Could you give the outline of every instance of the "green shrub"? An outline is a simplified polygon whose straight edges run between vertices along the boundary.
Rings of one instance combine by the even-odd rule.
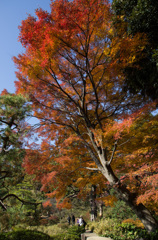
[[[56,225],[57,227],[62,229],[67,230],[69,226],[68,224],[64,222],[65,223],[59,223]]]
[[[83,226],[80,226],[82,227],[75,225],[77,226],[74,226],[70,227],[67,231],[68,234],[72,234],[80,236],[81,234],[81,233],[85,232],[85,230]]]
[[[7,240],[39,240],[37,239],[44,240],[51,240],[51,237],[48,235],[41,232],[29,230],[21,230],[17,231],[9,232],[4,235],[5,234],[0,235],[0,237],[3,236],[4,238],[5,235],[5,238],[2,239],[4,240],[5,240],[6,237],[6,239]],[[3,238],[0,238],[1,239]]]
[[[109,232],[108,232],[102,236],[109,237],[110,237],[114,240],[134,240],[143,238],[141,239],[145,240],[157,240],[158,238],[158,231],[154,233],[149,234],[145,229],[139,228],[132,224],[128,223],[121,223],[123,224],[118,224],[114,227],[113,231]]]
[[[8,239],[5,233],[0,233],[0,240],[8,240]]]
[[[68,227],[67,225],[67,228],[62,228],[57,225],[53,225],[51,226],[35,226],[37,227],[33,226],[28,226],[27,229],[30,230],[38,231],[48,234],[49,236],[53,236],[59,234],[65,233],[67,231]]]
[[[81,238],[76,235],[70,234],[66,234],[68,233],[64,234],[60,234],[54,235],[55,236],[51,237],[51,240],[80,240]]]
[[[98,222],[94,222],[90,223],[89,222],[90,230],[93,229],[96,234],[106,237],[110,237],[114,240],[133,240],[140,239],[142,238],[144,240],[158,240],[158,231],[154,233],[149,234],[146,230],[139,227],[131,223],[120,223],[118,219],[106,219]]]
[[[66,234],[64,238],[64,240],[80,240],[81,238],[82,237],[77,235],[71,234]]]
[[[79,236],[74,234],[70,234],[66,233],[64,234],[58,234],[51,237],[51,240],[79,240],[82,238]]]
[[[105,211],[104,212],[104,216],[107,218],[111,218],[115,219],[116,218],[122,220],[129,218],[136,219],[136,216],[129,206],[127,206],[125,202],[118,200],[120,201],[115,202],[113,207],[107,207]]]
[[[81,233],[83,233],[85,231],[84,228],[85,227],[73,226],[69,228],[68,228],[67,232],[60,234],[55,235],[51,237],[53,238],[50,239],[57,240],[80,240],[81,238]]]
[[[115,219],[112,219],[108,218],[106,219],[102,219],[101,221],[97,222],[90,222],[88,223],[89,227],[90,230],[93,231],[99,235],[107,234],[111,233],[116,226],[120,223],[119,220]]]
[[[64,240],[65,234],[61,233],[62,234],[53,235],[51,238],[51,240]]]
[[[12,206],[7,209],[7,211],[0,211],[0,227],[1,231],[7,231],[11,230],[11,228],[18,224],[23,223],[25,222],[27,218],[26,219],[25,212],[24,213],[23,209],[15,207],[16,206]]]
[[[73,234],[62,234],[62,236],[60,236],[59,240],[79,240],[82,238],[78,236]],[[54,239],[56,240],[56,238]]]

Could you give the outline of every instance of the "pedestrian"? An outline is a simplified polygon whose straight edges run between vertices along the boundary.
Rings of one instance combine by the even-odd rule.
[[[73,214],[71,220],[72,218],[72,224],[75,225],[75,216]]]
[[[87,224],[85,220],[83,218],[83,224],[85,230],[85,227]]]
[[[84,217],[80,216],[79,221],[79,226],[83,226],[85,229],[86,224],[87,224],[83,218]]]
[[[71,217],[69,215],[67,219],[69,226],[71,222]]]
[[[83,218],[84,217],[80,216],[79,221],[79,226],[82,226],[83,224]]]

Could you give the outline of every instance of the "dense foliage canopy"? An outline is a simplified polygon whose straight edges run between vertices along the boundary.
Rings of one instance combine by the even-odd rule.
[[[1,180],[0,197],[1,205],[4,209],[6,208],[3,203],[3,200],[9,197],[10,192],[9,191],[10,187],[15,185],[23,179],[23,171],[21,165],[25,154],[24,149],[24,145],[25,141],[24,140],[27,129],[27,126],[25,122],[25,118],[30,114],[30,107],[27,103],[27,99],[20,95],[10,94],[5,91],[3,91],[0,97],[0,182]]]
[[[130,67],[143,59],[143,52],[147,43],[147,39],[143,33],[137,33],[131,36],[126,32],[126,23],[120,25],[119,29],[112,23],[113,15],[109,3],[105,0],[79,0],[69,1],[58,0],[51,2],[51,13],[38,9],[36,11],[36,17],[30,16],[21,23],[19,39],[25,49],[25,53],[19,55],[13,59],[18,69],[17,76],[18,80],[16,84],[18,92],[29,95],[35,115],[40,121],[41,126],[37,131],[44,139],[39,149],[35,148],[29,151],[24,164],[28,172],[36,174],[42,181],[44,191],[54,191],[50,196],[56,196],[59,200],[65,195],[67,186],[72,185],[82,190],[89,182],[98,184],[103,191],[106,182],[115,188],[120,198],[131,206],[150,232],[157,228],[157,223],[143,205],[140,197],[142,186],[139,182],[150,174],[152,178],[157,176],[152,167],[156,168],[157,138],[156,132],[157,118],[151,115],[151,111],[155,109],[155,103],[145,102],[140,94],[133,95],[128,91],[124,91],[125,82],[124,69]],[[149,189],[151,199],[155,193],[155,182],[152,186],[153,192]],[[126,174],[128,178],[127,182],[128,188],[123,182]],[[142,203],[135,204],[138,199]],[[153,147],[152,138],[155,142]],[[142,173],[145,168],[144,176]],[[135,187],[133,184],[135,179]]]
[[[123,19],[126,23],[126,31],[134,36],[137,33],[145,33],[148,39],[148,43],[144,50],[144,57],[136,63],[134,63],[133,67],[127,67],[124,71],[126,75],[126,88],[135,93],[140,91],[144,96],[148,96],[152,99],[157,99],[158,93],[158,55],[157,51],[158,43],[158,35],[157,31],[158,25],[158,2],[155,0],[113,0],[113,9],[116,16],[115,24],[118,24],[118,29],[122,24],[119,18]],[[140,67],[137,68],[135,66],[136,64]]]

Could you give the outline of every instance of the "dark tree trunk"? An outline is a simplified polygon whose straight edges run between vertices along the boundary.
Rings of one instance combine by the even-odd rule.
[[[91,211],[90,210],[91,221],[95,221],[97,216],[97,212],[96,197],[96,187],[97,186],[93,185],[91,187],[90,199],[90,203]]]

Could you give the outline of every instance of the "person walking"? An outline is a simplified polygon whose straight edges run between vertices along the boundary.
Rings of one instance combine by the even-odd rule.
[[[84,217],[80,216],[79,221],[79,226],[82,226],[83,224],[83,218]]]
[[[83,226],[85,229],[85,227],[87,224],[83,218],[84,217],[80,216],[79,221],[79,226]]]
[[[71,217],[69,215],[67,219],[69,226],[71,222]]]
[[[75,225],[75,216],[73,214],[71,220],[72,218],[72,224]]]

